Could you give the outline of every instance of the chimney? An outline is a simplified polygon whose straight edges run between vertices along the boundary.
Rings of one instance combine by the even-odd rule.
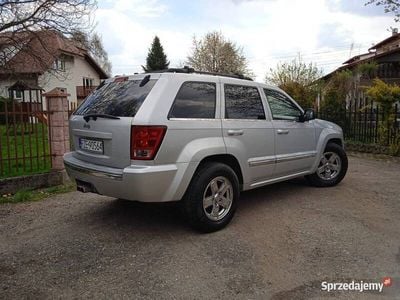
[[[392,36],[394,36],[398,34],[398,28],[392,28]]]

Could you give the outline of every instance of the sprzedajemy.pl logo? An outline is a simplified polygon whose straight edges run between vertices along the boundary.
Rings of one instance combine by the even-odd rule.
[[[334,291],[357,291],[361,292],[366,291],[375,291],[382,292],[383,287],[390,287],[392,284],[392,277],[384,277],[382,282],[366,282],[362,281],[341,282],[331,282],[323,281],[321,284],[321,290],[329,292]]]

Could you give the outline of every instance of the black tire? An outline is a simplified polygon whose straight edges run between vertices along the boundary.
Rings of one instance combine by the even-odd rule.
[[[206,163],[199,168],[194,175],[181,203],[184,215],[192,227],[201,232],[213,232],[224,228],[231,220],[236,210],[240,192],[238,178],[234,171],[228,166],[224,164],[211,162],[213,163]],[[203,209],[203,198],[207,191],[210,191],[211,187],[209,185],[213,180],[219,178],[224,178],[228,180],[232,187],[230,194],[232,198],[231,204],[224,214],[221,214],[221,219],[216,220],[212,220],[207,216],[205,207]],[[219,206],[222,211],[224,206]]]
[[[324,179],[319,176],[317,171],[310,175],[306,176],[306,178],[311,185],[318,187],[331,187],[336,185],[342,181],[346,174],[348,167],[348,161],[347,156],[344,150],[340,145],[333,143],[328,143],[323,153],[327,153],[331,152],[336,154],[339,156],[341,164],[340,170],[337,175],[331,179]],[[320,160],[318,167],[323,163]]]

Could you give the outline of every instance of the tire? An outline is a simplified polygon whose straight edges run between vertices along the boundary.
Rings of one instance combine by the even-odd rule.
[[[238,178],[234,171],[227,165],[220,163],[206,163],[199,168],[194,175],[182,201],[182,209],[185,216],[192,227],[201,232],[213,232],[224,228],[232,219],[236,209],[239,196],[239,183]]]
[[[348,161],[347,156],[344,150],[340,145],[333,143],[328,143],[324,151],[317,168],[316,172],[310,175],[306,176],[306,178],[311,185],[318,187],[329,187],[334,186],[341,182],[345,176],[348,168]],[[339,170],[336,169],[339,168]]]

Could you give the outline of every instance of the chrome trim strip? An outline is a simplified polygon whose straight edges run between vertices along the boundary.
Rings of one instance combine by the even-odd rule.
[[[72,170],[90,175],[98,177],[116,180],[122,180],[123,175],[121,172],[120,174],[114,173],[105,172],[91,169],[85,168],[68,163],[64,161],[64,163],[66,167],[71,169]]]
[[[250,167],[252,167],[271,164],[283,162],[293,161],[294,160],[315,157],[317,153],[316,151],[309,151],[305,152],[300,152],[292,154],[287,154],[275,156],[274,157],[270,156],[258,158],[253,158],[248,160],[248,163]]]
[[[276,162],[278,163],[283,162],[294,161],[292,160],[302,159],[306,158],[315,157],[317,153],[316,151],[308,151],[306,152],[302,152],[291,154],[280,155],[276,157]]]
[[[249,160],[248,163],[250,167],[260,166],[263,165],[274,164],[276,162],[276,158],[274,157],[263,157],[261,158],[254,158]]]
[[[174,121],[221,121],[221,119],[219,118],[178,118],[172,117],[167,120]]]
[[[250,184],[250,186],[251,188],[259,186],[277,182],[286,180],[291,178],[295,178],[300,176],[309,174],[311,172],[307,171],[304,171],[297,173],[280,177],[257,182]]]
[[[105,139],[112,139],[112,133],[110,133],[94,131],[79,129],[72,129],[73,134],[76,135],[90,138]]]

